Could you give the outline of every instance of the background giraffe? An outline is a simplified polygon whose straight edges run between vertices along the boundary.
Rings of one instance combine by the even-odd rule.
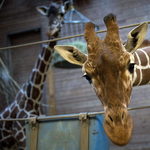
[[[53,48],[56,44],[56,42],[51,42],[43,46],[30,76],[26,83],[24,83],[19,91],[16,96],[15,101],[2,112],[1,113],[0,117],[1,119],[8,118],[26,118],[35,116],[39,116],[43,114],[40,106],[43,89],[43,85],[46,78],[47,72],[48,71],[54,49]],[[8,121],[4,122],[0,122],[0,149],[15,149],[25,150],[26,148],[25,122],[23,121],[6,122]],[[60,6],[59,4],[53,3],[48,8],[44,6],[37,7],[37,10],[42,14],[48,17],[49,21],[49,25],[47,33],[48,38],[50,39],[57,38],[59,35],[61,28],[64,23],[63,22],[63,17],[66,12],[70,9],[70,2],[66,2],[64,6]]]

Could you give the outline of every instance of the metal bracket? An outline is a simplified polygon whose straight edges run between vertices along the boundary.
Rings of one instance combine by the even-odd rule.
[[[88,147],[89,143],[88,139],[89,137],[88,138],[89,126],[89,119],[87,113],[88,112],[84,113],[80,113],[79,116],[79,120],[81,120],[81,146],[80,150],[88,150],[89,149],[89,145]]]
[[[33,131],[36,127],[35,124],[36,126],[36,121],[37,117],[31,117],[29,120],[29,124],[32,125],[32,126]]]
[[[38,126],[37,117],[32,117],[29,119],[29,123],[31,127],[30,140],[30,150],[37,150],[37,144],[38,130]]]

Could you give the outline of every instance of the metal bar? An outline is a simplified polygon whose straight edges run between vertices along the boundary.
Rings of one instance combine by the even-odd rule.
[[[30,150],[37,150],[37,144],[38,130],[38,123],[36,119],[38,118],[35,117],[31,117],[29,121],[30,127],[31,125],[30,139]]]
[[[68,25],[66,23],[65,27],[66,33],[66,38],[68,35]],[[70,41],[68,38],[67,40],[68,44]]]
[[[50,120],[59,119],[74,118],[78,118],[79,116],[79,114],[71,114],[67,115],[61,115],[51,116],[41,117],[37,117],[37,120]],[[30,118],[18,118],[16,119],[0,119],[0,121],[29,121]],[[128,111],[133,110],[141,109],[150,108],[150,106],[143,106],[141,107],[129,108],[126,110],[130,110]],[[102,112],[90,112],[86,114],[89,116],[91,116],[100,114],[104,114],[104,111],[100,111]]]
[[[89,148],[89,144],[88,146],[89,142],[89,119],[87,115],[87,113],[80,113],[79,116],[79,120],[81,120],[81,145],[80,150],[88,150]]]
[[[53,115],[51,116],[56,115],[56,111],[55,98],[55,92],[54,77],[53,70],[52,69],[48,71],[48,75],[49,85],[49,95],[50,99],[49,97],[50,105],[50,114]]]
[[[78,26],[79,25],[75,24],[76,28],[76,33],[78,36]],[[77,42],[79,39],[79,37],[77,37]]]
[[[56,38],[51,40],[47,40],[35,42],[24,44],[13,46],[0,48],[0,50],[12,49],[15,48],[27,46],[39,44],[50,42],[61,40],[70,39],[68,38],[73,38],[77,37],[84,36],[84,34],[80,34],[78,35],[71,36],[60,38]],[[134,24],[125,26],[119,27],[119,29],[122,29],[136,26],[142,24],[140,23],[136,23],[138,24]],[[106,30],[102,30],[100,31],[96,31],[96,33],[102,33],[108,31]],[[147,22],[149,25],[150,21]]]

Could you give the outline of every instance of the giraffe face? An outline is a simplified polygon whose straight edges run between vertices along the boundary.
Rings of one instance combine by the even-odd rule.
[[[68,9],[69,11],[71,7],[71,3],[67,1],[68,2],[65,2],[64,6],[58,5],[60,4],[52,3],[48,8],[44,6],[41,6],[37,7],[37,10],[42,14],[48,17],[49,21],[47,29],[47,36],[50,37],[54,36],[57,37],[59,36],[59,31],[60,33],[61,27],[62,27],[64,23],[63,19],[64,15],[68,12]]]
[[[109,138],[112,142],[118,145],[126,145],[129,141],[131,137],[133,126],[132,118],[131,117],[127,110],[127,108],[130,102],[131,93],[132,89],[132,78],[134,70],[134,57],[123,49],[121,44],[118,43],[118,46],[112,47],[111,46],[107,44],[107,47],[104,42],[100,43],[105,47],[98,53],[90,54],[89,53],[87,61],[84,64],[82,69],[84,74],[84,75],[89,82],[92,86],[97,96],[101,101],[105,111],[104,119],[104,123],[103,124],[105,132]],[[120,53],[116,53],[116,49],[118,51],[120,48]],[[113,48],[115,52],[112,51]]]
[[[116,19],[116,15],[110,14],[103,19],[107,28],[107,32],[106,36],[104,40],[102,40],[96,35],[95,30],[95,25],[90,22],[85,24],[85,37],[87,45],[88,56],[84,54],[76,48],[72,46],[54,46],[55,50],[63,57],[70,62],[79,65],[83,65],[82,69],[84,76],[89,82],[92,86],[97,96],[101,101],[105,111],[104,120],[103,124],[105,132],[109,139],[114,143],[121,146],[126,145],[129,141],[131,137],[133,128],[133,122],[131,117],[128,112],[127,108],[130,102],[131,92],[132,90],[133,74],[135,70],[135,66],[133,54],[136,50],[142,43],[144,39],[147,30],[148,24],[144,23],[140,25],[131,31],[128,35],[128,39],[127,44],[123,47],[119,34],[119,30]]]
[[[141,35],[141,39],[139,39],[139,32],[144,29],[140,26],[136,29],[132,31],[128,34],[128,45],[123,46],[119,34],[119,30],[116,18],[112,13],[104,18],[104,21],[107,28],[107,32],[106,36],[104,40],[99,39],[99,37],[95,34],[94,25],[91,23],[87,23],[85,29],[85,38],[87,42],[87,47],[88,55],[87,60],[84,64],[82,70],[84,71],[85,77],[89,80],[93,87],[95,91],[97,96],[101,101],[105,111],[104,120],[103,124],[105,132],[109,139],[114,143],[121,146],[126,145],[129,141],[131,137],[133,128],[133,122],[131,117],[128,112],[127,108],[130,102],[132,87],[134,68],[135,64],[133,55],[131,54],[137,49],[137,45],[142,43],[140,42],[144,40],[143,35]],[[144,25],[146,29],[147,32],[147,26]]]

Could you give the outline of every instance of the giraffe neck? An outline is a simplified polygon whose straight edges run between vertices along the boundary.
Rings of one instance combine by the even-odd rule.
[[[47,44],[42,46],[42,49],[35,64],[35,67],[33,69],[28,81],[27,92],[27,97],[38,102],[41,100],[42,93],[43,87],[43,85],[45,81],[48,69],[49,69],[49,67],[52,57],[52,55],[54,51],[54,46],[56,45],[56,41],[52,41],[54,42],[51,42]],[[59,32],[57,32],[49,39],[53,39],[58,37],[59,36]]]
[[[134,54],[135,61],[136,65],[135,71],[133,77],[133,86],[137,86],[141,85],[150,84],[150,45],[149,47],[141,48],[137,50]]]

